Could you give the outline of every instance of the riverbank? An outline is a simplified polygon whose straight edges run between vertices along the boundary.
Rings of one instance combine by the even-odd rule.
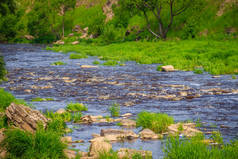
[[[69,43],[64,45],[56,45],[51,48],[47,48],[50,50],[67,53],[70,52],[75,52],[83,55],[98,56],[101,60],[115,61],[119,61],[123,62],[128,61],[135,61],[142,64],[154,64],[173,65],[177,69],[186,71],[190,71],[201,72],[205,71],[215,75],[222,74],[238,74],[238,48],[237,41],[228,41],[190,40],[185,40],[181,41],[170,41],[148,42],[130,42],[118,43],[107,45],[102,46],[92,43],[90,44],[83,42],[77,45],[73,45]]]

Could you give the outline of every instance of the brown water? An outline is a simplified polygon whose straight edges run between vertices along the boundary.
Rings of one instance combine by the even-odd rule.
[[[16,97],[24,99],[35,106],[40,111],[51,110],[55,111],[60,108],[64,108],[70,102],[81,102],[88,105],[88,111],[84,114],[101,115],[105,116],[110,115],[107,108],[115,102],[121,104],[121,114],[128,113],[132,113],[135,120],[137,114],[144,110],[152,112],[162,112],[173,116],[176,121],[190,120],[195,121],[199,119],[203,124],[201,128],[204,132],[214,130],[220,130],[226,142],[227,141],[238,137],[238,79],[231,79],[231,75],[224,75],[219,78],[214,78],[208,74],[197,75],[192,72],[177,71],[168,73],[156,71],[157,65],[140,65],[133,62],[127,62],[125,66],[107,67],[109,66],[99,66],[98,68],[84,69],[79,65],[92,65],[94,60],[98,60],[97,57],[90,57],[86,59],[73,60],[69,59],[69,55],[45,51],[41,46],[23,45],[0,45],[0,49],[7,64],[8,75],[9,81],[1,84],[0,86],[13,93]],[[99,133],[102,128],[121,128],[113,124],[103,124],[82,125],[71,123],[66,124],[75,131],[67,135],[73,136],[73,140],[85,140],[84,144],[74,144],[74,146],[82,151],[87,151],[90,144],[88,141],[92,138],[91,133]],[[143,141],[139,139],[133,142],[114,143],[112,148],[116,150],[122,147],[149,150],[153,152],[153,158],[157,159],[163,157],[163,145],[166,140],[148,141]],[[35,97],[49,98],[54,98],[54,101],[42,102],[30,102]],[[62,61],[68,65],[56,66],[51,66],[51,62]],[[182,97],[179,92],[186,92],[189,96]],[[140,128],[132,129],[137,133],[142,129]]]

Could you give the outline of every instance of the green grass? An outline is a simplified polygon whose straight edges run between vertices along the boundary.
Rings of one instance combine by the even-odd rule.
[[[49,101],[53,101],[55,99],[51,98],[45,98],[35,97],[37,98],[33,98],[32,101],[32,102],[36,102]]]
[[[33,159],[41,159],[39,158],[46,159],[51,158],[58,159],[62,159],[66,158],[63,151],[66,147],[66,145],[62,143],[60,139],[61,137],[60,135],[52,131],[46,131],[42,129],[38,129],[35,134],[33,134],[23,131],[19,129],[8,129],[5,134],[5,138],[1,144],[1,146],[5,147],[9,154],[8,153],[8,158],[13,158],[26,159],[24,158]]]
[[[105,62],[102,64],[105,66],[115,66],[119,64],[117,61],[111,60],[109,60]]]
[[[50,65],[56,66],[61,65],[65,65],[67,64],[61,61],[58,61],[53,63]]]
[[[120,116],[120,105],[116,103],[115,103],[110,107],[109,107],[108,111],[109,110],[112,117],[116,117]]]
[[[185,40],[181,41],[170,41],[148,42],[130,42],[118,43],[107,45],[102,46],[94,44],[95,43],[90,44],[82,43],[76,46],[72,45],[56,46],[49,48],[55,51],[59,51],[68,52],[73,51],[83,53],[94,56],[100,56],[103,60],[114,61],[135,61],[138,63],[145,64],[160,63],[166,65],[173,65],[177,69],[188,71],[192,71],[199,67],[201,67],[203,70],[212,74],[238,74],[238,48],[237,41],[223,41],[201,40]]]
[[[79,54],[74,53],[70,54],[70,57],[68,58],[73,59],[78,59],[87,58],[89,57],[85,54]]]
[[[158,113],[143,112],[139,113],[137,117],[136,122],[137,127],[149,128],[150,129],[156,133],[161,133],[166,131],[169,125],[174,123],[173,117],[171,117],[166,114]]]
[[[238,140],[234,141],[229,144],[223,144],[219,146],[210,146],[203,142],[204,136],[202,135],[198,135],[194,137],[188,140],[189,139],[179,139],[179,137],[170,137],[167,141],[166,148],[164,149],[165,155],[164,159],[206,159],[237,159],[238,157]]]
[[[87,106],[83,105],[85,104],[79,103],[72,103],[72,102],[68,104],[66,108],[67,111],[71,111],[75,112],[80,111],[87,111],[88,110]]]

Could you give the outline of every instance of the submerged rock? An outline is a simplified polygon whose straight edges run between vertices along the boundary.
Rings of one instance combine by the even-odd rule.
[[[32,109],[23,105],[18,105],[14,103],[12,103],[6,110],[6,115],[10,122],[11,122],[17,127],[22,129],[33,133],[37,129],[38,125],[38,124],[42,124],[44,128],[46,127],[49,120],[42,114],[39,111],[35,110]]]

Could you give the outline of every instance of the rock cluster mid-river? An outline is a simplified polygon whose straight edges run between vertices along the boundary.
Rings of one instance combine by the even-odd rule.
[[[115,103],[119,103],[121,107],[121,114],[128,113],[133,113],[132,119],[135,119],[138,113],[145,110],[151,112],[159,112],[166,113],[174,117],[175,121],[181,121],[190,120],[195,121],[199,119],[203,124],[201,130],[205,131],[219,130],[227,141],[238,137],[238,79],[232,79],[230,75],[225,75],[215,78],[211,75],[207,74],[198,75],[191,72],[178,71],[169,73],[156,71],[157,65],[141,65],[134,62],[127,62],[125,66],[120,66],[112,67],[99,65],[98,68],[82,68],[81,65],[92,65],[93,61],[98,59],[95,57],[90,57],[86,59],[71,60],[67,54],[62,54],[49,51],[45,51],[42,47],[29,45],[0,45],[0,50],[3,54],[8,72],[8,82],[4,82],[0,86],[11,92],[18,98],[22,98],[31,103],[31,99],[38,97],[55,99],[54,101],[36,102],[32,102],[36,109],[44,111],[49,110],[57,111],[60,108],[65,108],[67,103],[74,102],[85,103],[88,107],[88,111],[83,114],[100,115],[105,116],[110,115],[108,107]],[[74,144],[73,147],[82,151],[87,151],[90,144],[88,140],[92,139],[91,133],[99,133],[102,128],[120,128],[114,124],[108,124],[101,123],[89,125],[83,125],[68,123],[68,126],[75,131],[67,135],[74,137],[73,140],[84,140],[85,143]],[[133,142],[113,143],[113,149],[117,149],[121,147],[127,147],[137,149],[149,150],[153,152],[153,158],[161,158],[163,154],[162,150],[165,140],[145,141],[139,139]],[[67,65],[57,66],[50,65],[57,61],[63,61]],[[137,134],[141,128],[133,129]]]

